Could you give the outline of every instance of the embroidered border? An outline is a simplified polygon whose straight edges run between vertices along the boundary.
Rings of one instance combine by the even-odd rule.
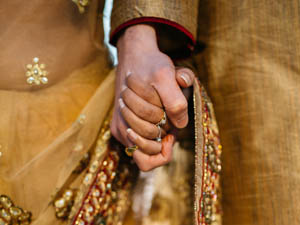
[[[221,218],[221,210],[220,199],[221,195],[220,186],[221,158],[222,148],[218,133],[218,129],[214,113],[212,104],[204,89],[198,81],[198,85],[199,90],[195,91],[194,98],[194,104],[201,103],[202,108],[197,110],[195,105],[195,120],[196,142],[196,161],[195,194],[196,200],[195,204],[196,218],[196,225],[203,225],[220,224]],[[201,101],[195,98],[197,94],[201,94]],[[199,185],[201,189],[200,194],[198,191]],[[201,164],[199,164],[199,160],[201,160]],[[200,126],[202,129],[198,130]]]

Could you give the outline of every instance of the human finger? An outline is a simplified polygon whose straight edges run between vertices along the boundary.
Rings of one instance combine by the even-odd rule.
[[[127,132],[128,126],[122,116],[119,110],[116,110],[113,115],[112,120],[110,125],[110,129],[113,136],[121,143],[126,146],[131,146],[134,144],[128,139],[127,134]]]
[[[139,135],[130,128],[128,128],[127,131],[129,140],[133,143],[138,146],[138,150],[139,150],[146,154],[150,155],[154,155],[160,153],[162,148],[162,144],[161,143],[157,141],[151,140],[146,139]]]
[[[138,117],[153,124],[158,124],[166,115],[163,109],[150,103],[146,101],[129,88],[125,87],[127,88],[124,88],[121,94],[123,100],[126,106]],[[162,127],[165,131],[167,131],[171,129],[171,125],[168,120],[169,119],[165,118],[166,120]]]
[[[172,150],[175,139],[174,135],[170,134],[168,134],[162,141],[162,146],[161,151],[159,154],[153,155],[148,155],[141,151],[136,151],[133,153],[133,157],[140,170],[145,171],[143,172],[149,171],[155,168],[166,164],[170,162],[172,158]]]
[[[193,85],[194,79],[195,79],[195,75],[193,71],[188,68],[176,68],[176,78],[177,82],[180,86],[182,88],[187,88]]]
[[[164,115],[164,111],[162,108],[152,104],[148,102],[139,96],[133,91],[129,88],[124,88],[124,89],[121,94],[122,98],[124,101],[127,107],[132,111],[139,117],[142,119],[154,124],[158,123],[163,116]]]
[[[125,104],[121,97],[119,100],[119,104],[122,115],[124,119],[131,128],[137,133],[143,137],[147,139],[154,139],[160,136],[163,137],[166,135],[166,132],[161,128],[147,121],[143,120],[138,117],[125,105]]]
[[[178,128],[184,128],[188,123],[188,112],[187,105],[188,107],[187,101],[180,88],[175,78],[175,69],[171,68],[165,68],[155,73],[155,82],[152,84],[158,93],[168,117],[171,121],[174,126]]]
[[[126,77],[126,81],[127,87],[128,87],[139,96],[146,101],[153,105],[163,108],[160,97],[156,91],[153,87],[137,77],[131,74]]]

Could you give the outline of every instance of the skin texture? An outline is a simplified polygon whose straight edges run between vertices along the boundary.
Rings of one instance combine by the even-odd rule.
[[[157,43],[155,29],[148,25],[136,25],[127,29],[117,43],[119,64],[117,70],[115,105],[111,128],[112,134],[122,143],[126,146],[131,146],[135,145],[139,146],[139,150],[134,152],[133,158],[142,171],[147,171],[170,162],[172,155],[172,147],[175,141],[174,128],[183,128],[187,125],[188,121],[187,101],[181,89],[192,86],[194,76],[193,72],[185,68],[176,68],[170,58],[159,50]],[[168,121],[162,131],[163,140],[161,144],[154,140],[158,136],[159,130],[155,124],[159,122],[166,111]]]

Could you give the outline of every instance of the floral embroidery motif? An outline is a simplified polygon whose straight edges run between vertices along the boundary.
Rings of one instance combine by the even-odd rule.
[[[43,84],[47,84],[48,82],[47,74],[48,74],[46,70],[45,71],[46,65],[44,64],[39,64],[39,58],[35,57],[33,60],[33,64],[27,64],[26,68],[27,68],[26,76],[28,77],[27,79],[27,83],[33,85],[33,84],[38,85]]]

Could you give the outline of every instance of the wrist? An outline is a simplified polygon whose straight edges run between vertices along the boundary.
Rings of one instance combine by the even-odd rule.
[[[158,47],[156,33],[155,29],[152,26],[144,24],[139,24],[127,28],[124,33],[119,39],[117,43],[117,45],[118,51],[122,51],[122,49],[127,49],[138,48],[142,49],[146,51],[151,50],[158,50]]]

